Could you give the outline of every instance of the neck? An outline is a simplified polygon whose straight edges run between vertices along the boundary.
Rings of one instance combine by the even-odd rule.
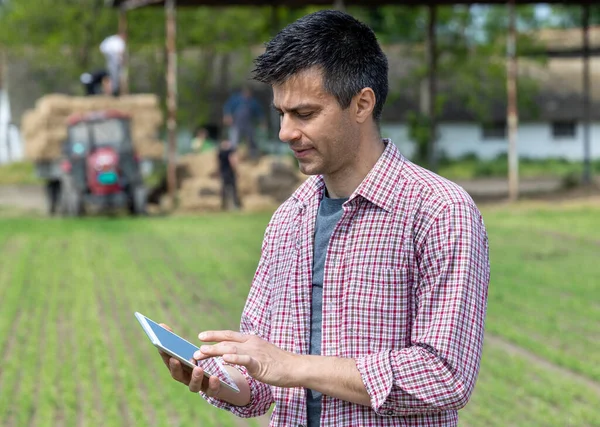
[[[343,169],[335,173],[323,176],[330,198],[347,198],[352,194],[361,183],[377,162],[385,149],[385,146],[380,136],[378,135],[369,138],[360,144],[354,163],[349,167]]]

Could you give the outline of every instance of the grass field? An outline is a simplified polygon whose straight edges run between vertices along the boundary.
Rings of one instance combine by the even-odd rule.
[[[0,219],[0,426],[227,426],[264,425],[264,420],[244,421],[209,406],[203,400],[172,380],[132,315],[135,310],[165,322],[192,341],[200,330],[215,328],[236,328],[258,257],[262,236],[269,214],[167,218],[55,220],[34,217]],[[483,209],[491,241],[492,276],[482,370],[472,401],[461,413],[461,426],[598,426],[600,420],[600,206],[536,207],[519,208],[491,207]]]

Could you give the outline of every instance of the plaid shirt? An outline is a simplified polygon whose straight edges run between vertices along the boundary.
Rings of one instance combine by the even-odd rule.
[[[471,198],[460,187],[408,161],[388,139],[386,149],[374,167],[343,206],[343,214],[331,237],[324,269],[321,355],[354,359],[371,400],[371,408],[323,395],[321,426],[455,426],[458,420],[457,411],[467,403],[475,384],[480,364],[489,277],[488,240],[482,217]],[[256,334],[285,350],[299,354],[308,354],[309,346],[314,231],[318,207],[325,188],[322,176],[312,176],[275,213],[266,230],[261,257],[242,316],[241,332]],[[251,401],[247,406],[237,407],[206,397],[209,402],[242,417],[262,416],[275,403],[270,426],[302,426],[306,424],[306,390],[302,388],[289,389],[269,386],[252,379],[242,367],[238,367],[247,378],[251,388]]]

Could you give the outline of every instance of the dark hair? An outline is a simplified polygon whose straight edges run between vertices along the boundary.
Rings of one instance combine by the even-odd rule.
[[[373,114],[375,121],[379,122],[388,91],[388,62],[376,39],[374,32],[367,26],[346,13],[330,10],[322,10],[308,15],[287,26],[266,44],[266,51],[255,60],[254,79],[271,85],[283,83],[292,76],[311,67],[320,67],[323,72],[324,89],[336,98],[342,109],[348,108],[353,97],[364,88],[369,87],[374,91],[376,98]]]
[[[206,133],[208,139],[217,140],[220,138],[221,130],[219,126],[211,123],[204,123],[197,126],[194,131],[194,136],[198,134],[198,132],[202,131],[203,129]]]

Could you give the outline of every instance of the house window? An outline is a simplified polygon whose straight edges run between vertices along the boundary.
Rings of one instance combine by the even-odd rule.
[[[505,139],[507,134],[507,126],[505,121],[496,121],[494,122],[482,123],[482,137],[484,140],[493,139]]]
[[[554,139],[576,138],[576,121],[556,121],[552,123],[552,135]]]

